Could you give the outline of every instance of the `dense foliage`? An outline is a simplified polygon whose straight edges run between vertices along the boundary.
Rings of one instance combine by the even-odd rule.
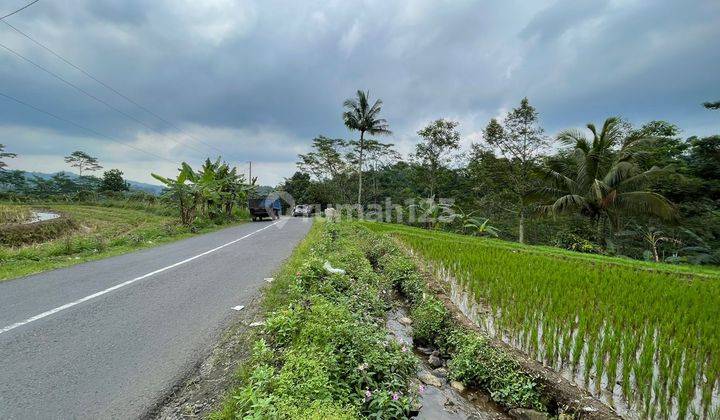
[[[187,226],[193,225],[198,218],[216,222],[232,218],[237,205],[243,203],[248,194],[252,190],[252,186],[246,183],[244,174],[239,174],[236,167],[231,168],[219,158],[213,163],[209,158],[197,172],[188,164],[183,162],[176,178],[168,178],[155,174],[151,175],[164,184],[166,189],[162,196],[176,206],[180,214],[181,222]]]
[[[459,127],[457,122],[446,120],[433,121],[418,132],[418,143],[407,159],[402,159],[392,146],[364,138],[366,159],[362,172],[364,186],[361,198],[363,207],[391,204],[390,214],[407,213],[422,200],[432,199],[437,204],[442,198],[454,202],[452,209],[460,217],[446,220],[453,223],[415,223],[421,226],[465,233],[496,234],[503,239],[562,247],[574,250],[677,263],[720,264],[720,136],[682,138],[679,128],[668,122],[653,120],[636,128],[621,118],[608,118],[599,129],[589,123],[588,131],[566,130],[554,138],[544,135],[539,112],[524,98],[517,108],[511,109],[504,118],[491,120],[466,153],[458,153]],[[313,140],[311,152],[299,155],[298,171],[280,186],[302,203],[344,204],[357,202],[352,188],[358,181],[358,145],[356,141],[319,136]],[[475,230],[469,225],[469,217],[477,227],[488,221],[493,233]],[[661,231],[664,241],[649,240],[646,231]]]
[[[461,284],[473,292],[477,300],[490,306],[492,322],[487,324],[488,331],[507,340],[549,366],[560,370],[569,369],[577,380],[599,395],[603,389],[619,392],[640,412],[651,418],[684,418],[692,413],[706,416],[717,408],[712,401],[720,381],[720,330],[716,327],[720,316],[720,272],[708,269],[652,264],[599,256],[587,256],[549,248],[526,246],[488,239],[479,239],[384,224],[372,224],[373,229],[391,232],[429,261],[450,271]]]

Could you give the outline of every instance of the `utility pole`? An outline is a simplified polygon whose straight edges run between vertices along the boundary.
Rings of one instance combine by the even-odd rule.
[[[251,183],[252,181],[252,161],[248,161],[249,165],[249,178],[248,182]]]

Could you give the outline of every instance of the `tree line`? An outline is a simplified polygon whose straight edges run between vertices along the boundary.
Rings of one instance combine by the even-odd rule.
[[[636,127],[621,117],[609,117],[598,125],[590,123],[582,130],[564,130],[555,136],[548,136],[542,127],[538,110],[525,98],[502,118],[491,119],[467,152],[460,152],[459,122],[439,118],[418,131],[418,141],[413,152],[403,158],[391,143],[382,143],[377,137],[391,132],[388,122],[381,117],[382,101],[371,101],[367,92],[359,91],[355,98],[345,101],[342,117],[348,129],[359,133],[359,141],[319,136],[312,140],[311,151],[298,155],[297,172],[280,185],[300,203],[338,203],[381,204],[389,197],[397,205],[421,198],[432,201],[424,211],[435,211],[448,204],[439,203],[440,198],[450,199],[455,216],[445,222],[424,226],[478,234],[495,234],[506,239],[530,243],[551,245],[588,252],[672,262],[720,263],[720,135],[682,138],[680,127],[665,121],[651,121]],[[710,111],[718,108],[717,103],[705,103]]]
[[[214,162],[207,158],[200,168],[194,170],[188,163],[182,163],[175,178],[152,174],[152,176],[163,184],[164,188],[159,198],[161,203],[179,216],[181,223],[187,226],[194,226],[202,222],[223,223],[242,215],[246,198],[256,189],[256,178],[248,182],[243,174],[218,157]],[[64,158],[65,162],[79,173],[74,178],[63,172],[57,173],[48,178],[33,175],[29,178],[24,171],[17,170],[9,171],[5,169],[7,165],[3,160],[15,158],[16,154],[5,151],[4,145],[0,144],[0,191],[8,198],[25,198],[38,199],[61,196],[70,201],[88,201],[90,195],[98,194],[115,198],[128,192],[131,188],[123,176],[123,172],[117,169],[106,170],[100,178],[91,174],[104,168],[98,159],[82,151],[75,151]],[[144,201],[154,205],[157,201],[155,196],[134,191],[131,198],[135,201]]]
[[[90,193],[124,192],[130,190],[130,186],[123,177],[123,172],[118,169],[111,169],[104,171],[100,177],[92,174],[104,168],[97,158],[83,151],[75,151],[64,157],[64,161],[71,167],[78,171],[78,176],[73,176],[64,172],[58,172],[48,178],[26,173],[21,170],[7,170],[7,164],[2,160],[16,158],[17,154],[5,151],[5,146],[0,143],[0,191],[10,195],[29,196],[40,198],[51,196]]]

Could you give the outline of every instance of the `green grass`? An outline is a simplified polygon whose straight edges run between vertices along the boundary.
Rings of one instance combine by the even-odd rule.
[[[579,254],[548,247],[527,246],[507,242],[377,223],[364,223],[370,229],[397,237],[427,260],[448,270],[481,301],[493,308],[497,331],[507,334],[518,347],[554,368],[581,369],[585,381],[610,388],[618,381],[625,396],[644,416],[656,418],[685,417],[695,411],[706,416],[718,402],[711,399],[720,382],[720,271],[716,268],[655,264],[602,256]],[[700,407],[692,402],[697,395],[701,399]]]
[[[69,216],[78,224],[79,228],[70,234],[42,243],[18,247],[0,246],[0,281],[117,255],[188,237],[194,235],[189,229],[179,225],[176,217],[160,215],[157,210],[150,211],[104,206],[45,204],[36,207],[59,212]],[[208,232],[222,227],[213,225],[200,229],[196,233]],[[15,207],[15,205],[5,205],[2,207]]]

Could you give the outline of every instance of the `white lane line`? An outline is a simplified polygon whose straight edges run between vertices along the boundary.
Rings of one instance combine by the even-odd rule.
[[[179,266],[209,254],[236,243],[270,227],[274,226],[278,221],[248,234],[244,236],[194,256],[165,267],[159,269],[100,291],[34,316],[10,325],[0,329],[0,335],[14,329],[57,313],[106,294],[152,276]]]

